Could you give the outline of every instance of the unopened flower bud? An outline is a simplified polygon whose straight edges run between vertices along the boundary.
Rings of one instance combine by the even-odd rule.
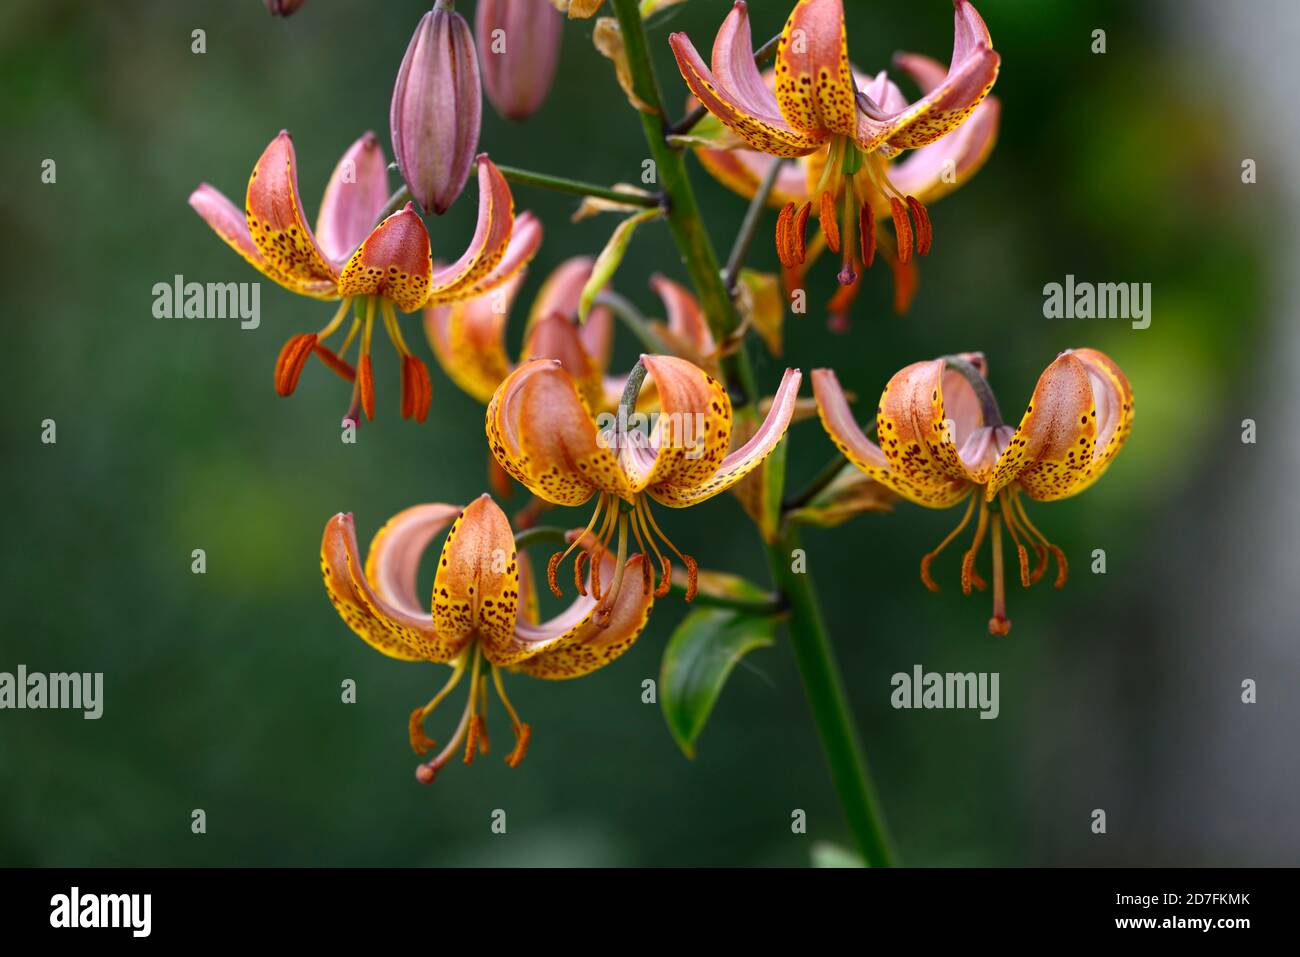
[[[400,169],[416,201],[425,211],[441,214],[449,208],[465,186],[477,152],[481,120],[481,91],[479,70],[472,35],[467,23],[446,0],[439,0],[432,11],[425,14],[413,36],[398,73],[390,110],[390,122],[394,152]]]
[[[479,0],[476,10],[475,32],[486,94],[497,112],[508,120],[523,120],[535,113],[549,93],[558,65],[564,19],[549,0]]]

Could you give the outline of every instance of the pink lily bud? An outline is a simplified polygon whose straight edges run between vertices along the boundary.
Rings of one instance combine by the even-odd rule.
[[[563,24],[563,17],[549,0],[479,0],[476,10],[475,33],[487,96],[499,114],[510,120],[524,120],[538,110],[549,92],[558,66]]]
[[[268,10],[273,16],[288,17],[297,11],[307,0],[265,0],[265,4]]]
[[[449,0],[438,0],[433,10],[425,14],[412,38],[398,73],[390,110],[390,123],[395,157],[414,198],[425,211],[441,214],[449,208],[465,186],[476,156],[481,124],[481,91],[479,70],[471,31],[465,19],[454,11]]]

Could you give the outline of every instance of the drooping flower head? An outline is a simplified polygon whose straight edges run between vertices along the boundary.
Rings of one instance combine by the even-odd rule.
[[[332,319],[319,332],[295,335],[284,345],[275,368],[275,388],[282,397],[292,394],[309,357],[314,354],[354,386],[351,417],[356,420],[359,409],[373,419],[374,391],[370,347],[377,315],[401,357],[401,410],[404,418],[426,419],[432,390],[426,366],[407,348],[395,311],[412,312],[431,304],[473,298],[500,285],[525,266],[541,237],[527,212],[516,221],[508,183],[484,153],[478,160],[480,196],[477,229],[466,251],[454,264],[434,269],[426,226],[410,204],[374,225],[387,203],[387,163],[376,137],[368,132],[351,146],[334,170],[322,200],[316,230],[308,226],[298,188],[296,154],[289,133],[281,132],[263,152],[249,178],[244,215],[226,196],[205,182],[190,195],[189,203],[215,232],[263,275],[294,292],[320,300],[342,300]],[[356,313],[342,347],[336,353],[322,343],[346,323],[354,306]],[[359,337],[359,358],[355,369],[343,356]]]
[[[454,670],[446,683],[428,704],[412,711],[409,726],[410,744],[422,756],[436,745],[423,731],[424,720],[463,681],[469,681],[466,705],[450,739],[437,755],[417,768],[417,779],[426,784],[462,750],[465,764],[489,749],[485,714],[490,679],[510,719],[516,742],[505,761],[514,768],[524,757],[532,734],[506,695],[502,674],[506,669],[553,680],[581,677],[613,661],[634,643],[647,621],[654,596],[627,588],[604,604],[583,593],[558,617],[539,623],[529,566],[520,559],[507,517],[485,494],[465,507],[433,503],[412,507],[393,517],[375,536],[363,566],[351,514],[338,514],[327,523],[322,542],[322,568],[327,594],[346,624],[362,639],[387,656],[401,660],[449,663]],[[450,525],[435,575],[431,605],[425,605],[416,594],[418,564],[437,535]],[[593,556],[591,574],[616,575],[613,558],[606,552]],[[578,547],[589,550],[594,542],[588,537],[574,540]],[[643,558],[636,556],[627,563],[636,574]]]
[[[996,143],[1001,111],[999,100],[991,94],[978,104],[967,120],[949,135],[894,159],[885,159],[887,179],[898,192],[917,201],[924,209],[966,183],[984,164]],[[722,127],[718,147],[701,143],[694,148],[699,161],[714,178],[747,199],[752,199],[774,165],[784,160],[747,147]],[[872,193],[872,236],[861,236],[862,247],[883,258],[893,274],[895,313],[906,314],[917,286],[917,259],[909,254],[910,247],[900,250],[885,224],[892,216],[892,207],[885,193]],[[776,209],[802,210],[816,200],[830,151],[829,145],[780,169],[767,201]],[[801,259],[794,260],[781,248],[787,292],[803,287],[806,273],[828,245],[820,230],[800,247]],[[897,54],[893,63],[913,77],[924,92],[934,88],[945,76],[944,66],[920,54]],[[852,283],[841,287],[827,306],[832,330],[847,331],[849,310],[856,299],[863,278],[860,272]],[[859,88],[867,88],[873,81],[854,70],[854,78]],[[763,81],[774,89],[776,70],[765,71]],[[868,269],[873,263],[867,258],[862,264]],[[688,108],[696,104],[693,96],[688,99]]]
[[[659,546],[677,556],[688,573],[687,601],[694,596],[697,565],[668,540],[653,517],[649,499],[676,509],[697,504],[734,486],[768,457],[783,436],[793,415],[801,376],[798,370],[787,369],[764,422],[742,446],[729,452],[733,419],[730,398],[720,382],[688,361],[676,357],[643,355],[638,366],[655,381],[659,409],[652,421],[633,422],[635,396],[598,429],[573,377],[559,361],[539,359],[521,365],[500,385],[487,409],[486,429],[492,452],[504,470],[541,499],[559,506],[581,506],[596,496],[597,505],[586,530],[595,537],[595,555],[605,554],[617,535],[616,553],[626,555],[630,532],[642,554],[656,559],[643,565],[642,591],[666,595],[671,585],[671,563]],[[596,597],[607,601],[621,590],[623,563],[621,559],[607,591],[594,573],[591,582]],[[554,554],[548,566],[548,584],[558,596],[557,569],[570,552]],[[580,553],[574,564],[575,586],[582,592],[584,557]]]
[[[673,34],[671,43],[684,79],[697,99],[753,150],[779,157],[802,157],[824,150],[827,155],[805,201],[789,200],[777,222],[777,249],[784,266],[790,270],[807,262],[807,223],[815,210],[826,246],[843,257],[839,283],[851,287],[875,258],[877,213],[887,210],[895,226],[895,255],[902,265],[930,250],[932,231],[925,204],[890,180],[889,160],[905,150],[925,148],[955,130],[969,117],[994,85],[1000,62],[983,21],[968,0],[955,0],[955,39],[950,67],[940,75],[908,57],[898,65],[914,75],[924,90],[922,98],[910,104],[883,71],[861,89],[850,66],[842,0],[798,0],[783,30],[777,54],[774,88],[765,82],[755,63],[746,3],[738,0],[715,39],[710,70],[685,34]]]
[[[1131,431],[1134,412],[1133,393],[1125,376],[1113,359],[1091,348],[1064,351],[1043,373],[1017,429],[1004,424],[985,377],[987,368],[982,354],[974,353],[915,363],[898,372],[888,383],[877,406],[876,443],[870,440],[856,422],[833,370],[815,369],[811,381],[824,428],[844,455],[863,472],[909,501],[930,508],[947,508],[969,498],[965,514],[956,528],[921,561],[921,581],[932,591],[939,590],[930,573],[931,563],[979,512],[973,542],[963,557],[960,577],[964,594],[986,585],[974,566],[986,535],[992,540],[993,615],[989,622],[990,634],[1006,635],[1012,625],[1006,614],[1001,531],[1004,524],[1017,551],[1022,587],[1037,582],[1055,557],[1058,589],[1066,582],[1067,566],[1062,550],[1048,541],[1031,521],[1020,498],[1022,492],[1038,502],[1069,498],[1093,484],[1106,471]],[[1035,566],[1030,568],[1029,549],[1035,553]]]

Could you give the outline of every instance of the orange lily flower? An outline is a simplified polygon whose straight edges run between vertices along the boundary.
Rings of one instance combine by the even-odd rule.
[[[618,421],[599,430],[571,373],[557,360],[534,360],[519,367],[499,386],[487,409],[486,429],[491,449],[503,469],[538,497],[555,505],[580,506],[597,495],[597,505],[583,535],[595,534],[595,555],[605,554],[617,530],[617,554],[626,554],[629,528],[643,556],[653,554],[661,572],[657,587],[651,563],[642,564],[643,590],[663,597],[670,590],[671,565],[658,546],[661,541],[687,571],[686,600],[693,599],[697,582],[697,563],[674,546],[655,522],[647,498],[673,508],[690,507],[731,488],[762,463],[781,440],[794,413],[801,373],[787,368],[765,421],[744,445],[728,453],[732,430],[732,403],[722,383],[692,363],[676,357],[643,355],[639,363],[657,387],[659,410],[652,426],[638,432],[626,406],[619,407]],[[624,567],[621,560],[608,592],[602,591],[599,577],[592,575],[596,598],[618,595]],[[558,566],[574,548],[553,555],[548,566],[548,584],[555,595],[561,594],[556,578]],[[575,585],[581,593],[584,556],[579,554],[574,565]]]
[[[776,239],[781,262],[789,270],[804,264],[807,258],[806,228],[815,207],[826,246],[843,257],[838,281],[848,288],[858,281],[858,266],[871,266],[875,252],[877,211],[888,211],[894,223],[897,260],[906,266],[914,250],[922,256],[929,252],[933,232],[922,200],[890,181],[889,160],[906,150],[924,148],[957,129],[984,99],[996,80],[1000,62],[983,21],[968,0],[955,0],[955,36],[951,66],[937,76],[921,66],[923,98],[910,104],[882,72],[861,90],[850,66],[842,0],[798,0],[783,30],[776,58],[775,91],[765,83],[755,63],[746,3],[737,0],[714,41],[711,71],[684,34],[673,34],[671,43],[682,74],[696,99],[755,151],[781,157],[803,157],[824,149],[827,155],[805,201],[789,200],[778,220]]]
[[[579,298],[591,275],[595,260],[589,257],[575,257],[562,262],[545,280],[530,309],[519,364],[539,358],[558,359],[576,382],[586,404],[597,411],[616,407],[627,378],[607,374],[613,339],[613,315],[607,307],[598,304],[592,308],[585,323],[578,323]],[[495,291],[464,302],[426,307],[424,312],[425,328],[431,348],[447,375],[470,396],[486,404],[515,366],[507,351],[505,337],[510,308],[526,276],[522,270]],[[693,359],[710,355],[716,350],[705,319],[693,295],[677,283],[656,274],[650,284],[666,305],[667,324],[654,326],[656,333],[676,351]]]
[[[515,230],[513,199],[505,179],[483,153],[478,159],[480,196],[478,225],[468,249],[455,264],[434,269],[426,227],[411,204],[370,228],[387,203],[387,161],[375,136],[367,132],[346,151],[325,189],[315,232],[307,225],[299,192],[295,151],[289,133],[281,132],[267,147],[255,165],[247,189],[244,215],[219,191],[205,183],[195,189],[188,202],[215,232],[263,275],[294,292],[321,300],[343,300],[331,320],[320,332],[293,336],[283,347],[275,368],[275,388],[282,397],[292,394],[308,358],[314,354],[354,386],[352,419],[358,406],[373,419],[374,395],[370,350],[374,321],[378,312],[401,359],[401,416],[423,422],[429,410],[431,388],[427,367],[405,344],[395,311],[412,312],[432,302],[452,302],[475,297],[502,284],[525,265],[537,249],[523,213],[519,230]],[[337,353],[321,344],[343,325],[354,302],[358,310],[344,344]],[[359,363],[355,368],[342,357],[360,332]]]
[[[987,533],[992,541],[993,615],[989,622],[990,634],[1007,635],[1012,624],[1006,615],[1001,529],[1004,522],[1018,553],[1021,586],[1028,587],[1043,576],[1053,555],[1057,566],[1056,588],[1065,584],[1068,566],[1061,549],[1048,541],[1030,519],[1020,498],[1022,492],[1037,501],[1052,501],[1072,496],[1093,484],[1107,469],[1131,431],[1134,409],[1132,390],[1122,371],[1110,357],[1091,348],[1063,351],[1042,373],[1020,425],[1014,430],[1003,422],[985,377],[987,368],[982,354],[974,353],[915,363],[895,374],[883,391],[877,411],[877,445],[858,427],[833,370],[817,369],[811,375],[821,422],[841,452],[868,476],[910,501],[929,508],[948,508],[969,497],[969,504],[958,526],[921,560],[921,580],[932,592],[939,589],[929,573],[932,561],[966,526],[979,507],[974,540],[962,560],[961,583],[964,594],[986,587],[973,566]],[[1035,552],[1036,565],[1031,570],[1026,545]]]
[[[990,95],[977,105],[967,121],[946,137],[886,162],[888,180],[899,193],[912,197],[925,208],[966,183],[984,164],[996,143],[1001,111],[999,99]],[[718,181],[747,199],[751,200],[779,158],[742,146],[726,149],[697,145],[694,150],[703,167]],[[862,236],[864,248],[883,256],[894,277],[894,312],[906,313],[917,286],[916,258],[901,252],[883,223],[892,213],[892,207],[884,193],[871,194],[873,236]],[[775,209],[802,208],[811,203],[823,175],[830,150],[828,146],[781,168],[767,200]],[[935,88],[946,74],[943,65],[920,54],[896,54],[893,63],[913,77],[924,93]],[[820,232],[804,245],[802,260],[785,266],[786,290],[802,288],[807,271],[826,248],[826,239]],[[862,278],[860,273],[851,284],[841,288],[829,303],[831,329],[847,331],[849,309],[856,298]],[[854,79],[861,88],[883,85],[892,91],[884,98],[891,100],[902,97],[882,70],[873,81],[854,69]],[[763,74],[764,83],[774,89],[776,72],[770,69]],[[873,263],[864,259],[863,266],[868,269]],[[690,97],[688,109],[696,102]]]
[[[488,673],[511,722],[516,742],[505,761],[513,768],[524,758],[532,734],[505,693],[502,673],[505,669],[553,680],[581,677],[613,661],[632,645],[646,624],[654,597],[628,589],[603,604],[584,594],[556,618],[539,624],[528,564],[520,562],[508,519],[488,495],[483,495],[464,508],[436,503],[412,507],[396,515],[375,535],[364,566],[360,558],[352,514],[338,514],[327,523],[322,543],[322,568],[327,594],[346,624],[363,640],[387,656],[405,661],[427,661],[452,664],[452,676],[428,704],[411,712],[409,739],[416,754],[424,755],[436,745],[422,730],[426,717],[469,675],[468,700],[450,741],[435,757],[417,768],[417,780],[426,784],[462,749],[465,764],[488,750],[486,719]],[[451,525],[438,562],[430,611],[418,600],[416,586],[418,564],[434,537]],[[603,553],[593,559],[592,574],[615,574],[612,557]],[[643,560],[638,555],[626,563],[635,571]],[[590,549],[590,538],[574,542]]]

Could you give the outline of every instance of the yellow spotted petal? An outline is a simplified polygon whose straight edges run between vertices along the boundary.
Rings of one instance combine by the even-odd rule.
[[[794,128],[813,135],[853,135],[856,131],[856,89],[849,62],[842,0],[799,0],[787,21],[781,36],[776,59],[776,98],[785,119]]]
[[[1096,481],[1115,456],[1132,428],[1133,398],[1129,384],[1118,366],[1104,354],[1090,349],[1063,352],[1042,374],[1019,426],[998,461],[986,495],[990,500],[1003,488],[1016,481],[1034,500],[1056,500],[1074,495]]]
[[[732,421],[731,401],[722,383],[687,360],[669,356],[642,355],[641,360],[657,389],[660,409],[651,422],[630,421],[627,435],[621,446],[621,459],[635,492],[651,486],[666,485],[690,488],[703,484],[717,472],[730,444]]]
[[[409,508],[391,519],[374,538],[365,570],[362,565],[356,543],[354,519],[350,514],[338,514],[327,523],[322,542],[322,570],[327,593],[343,620],[362,639],[386,655],[403,660],[451,661],[462,649],[467,639],[445,637],[436,632],[431,615],[422,610],[415,596],[415,579],[419,558],[434,536],[456,517],[457,507],[435,504]]]
[[[633,492],[614,452],[599,438],[596,427],[574,381],[557,360],[539,359],[521,365],[507,377],[493,396],[486,414],[486,432],[491,450],[502,468],[536,495],[554,504],[573,506],[584,504],[599,489],[629,500]]]
[[[427,229],[409,201],[403,209],[388,217],[373,230],[345,265],[339,279],[339,293],[343,296],[382,295],[404,312],[414,312],[426,302],[433,268]]]
[[[636,555],[627,562],[622,585],[606,618],[604,611],[597,615],[598,602],[590,595],[577,598],[567,610],[541,625],[519,624],[516,629],[516,647],[520,656],[514,669],[538,678],[556,680],[573,678],[588,674],[610,663],[631,647],[646,626],[654,600],[652,592],[643,590],[642,556]],[[615,573],[615,559],[605,550],[601,559],[601,577],[607,588]]]
[[[954,476],[935,468],[919,441],[912,441],[900,447],[897,441],[898,426],[891,414],[889,428],[885,430],[881,419],[880,436],[883,443],[888,435],[894,437],[893,456],[901,463],[897,469],[890,458],[866,436],[854,417],[842,388],[832,369],[819,369],[812,372],[813,389],[823,427],[843,454],[864,473],[915,504],[933,508],[947,508],[962,499],[971,487],[964,475]],[[909,425],[908,433],[913,434],[918,430]]]
[[[795,157],[811,153],[825,143],[829,134],[812,134],[793,128],[782,115],[772,91],[766,87],[753,60],[752,34],[745,5],[737,2],[721,27],[713,49],[712,70],[705,65],[697,50],[684,33],[671,34],[669,40],[683,77],[694,95],[714,116],[756,150],[776,156]]]
[[[649,487],[648,494],[657,501],[670,507],[685,507],[699,503],[734,486],[761,465],[775,449],[785,434],[795,411],[801,378],[799,370],[787,369],[765,419],[746,443],[723,457],[718,467],[703,481],[689,484],[678,479],[659,481]]]
[[[257,162],[248,182],[245,207],[249,234],[268,267],[264,272],[271,278],[294,291],[318,298],[332,296],[337,273],[318,243],[304,216],[298,182],[295,151],[289,134],[283,130],[267,147]]]
[[[433,589],[432,620],[437,631],[449,640],[465,641],[477,635],[488,658],[495,661],[494,653],[510,647],[518,613],[520,577],[512,531],[506,516],[490,497],[486,493],[468,505],[452,524],[440,556]]]

